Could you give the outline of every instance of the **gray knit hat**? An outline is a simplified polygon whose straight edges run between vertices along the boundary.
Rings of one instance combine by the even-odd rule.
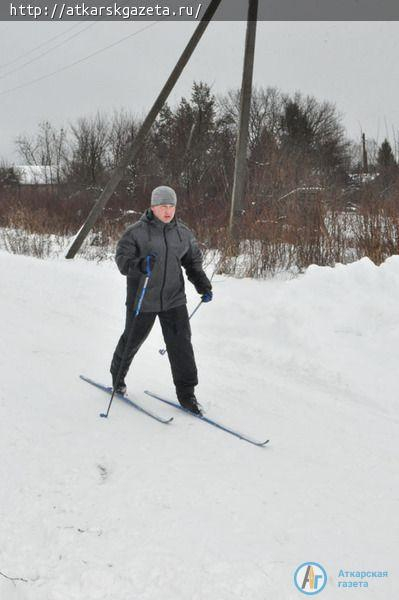
[[[176,206],[177,202],[177,198],[176,193],[173,189],[167,186],[159,186],[152,191],[151,200],[151,206],[157,206],[166,204]]]

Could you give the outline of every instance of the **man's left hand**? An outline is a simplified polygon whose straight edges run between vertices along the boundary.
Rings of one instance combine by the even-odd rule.
[[[213,298],[213,292],[209,290],[210,291],[205,292],[201,297],[202,302],[206,303],[211,301]]]

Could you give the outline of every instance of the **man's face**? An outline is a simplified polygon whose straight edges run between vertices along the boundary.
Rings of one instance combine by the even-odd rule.
[[[174,205],[166,204],[151,207],[153,214],[160,220],[164,223],[168,223],[171,222],[175,215],[176,208]]]

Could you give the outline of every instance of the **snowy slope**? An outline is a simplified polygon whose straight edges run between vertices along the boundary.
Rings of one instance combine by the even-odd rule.
[[[106,408],[108,396],[77,379],[80,372],[108,383],[109,360],[123,324],[124,282],[114,265],[58,260],[41,261],[0,252],[1,310],[0,365],[0,475],[0,600],[264,600],[287,600],[304,597],[293,585],[293,572],[304,561],[319,561],[328,572],[329,582],[319,597],[334,600],[347,593],[353,598],[387,599],[399,596],[397,553],[399,538],[398,423],[399,257],[392,257],[379,268],[366,259],[336,269],[311,267],[303,277],[289,281],[252,281],[215,277],[215,301],[200,308],[192,323],[200,380],[197,396],[210,415],[257,437],[271,437],[269,447],[258,449],[143,395],[146,387],[174,398],[167,358],[157,353],[163,344],[158,324],[136,359],[127,380],[131,396],[161,414],[175,416],[173,424],[163,426],[116,400],[107,421],[97,415]],[[369,581],[369,589],[338,589],[339,570],[389,571],[389,577]],[[189,309],[195,306],[199,298],[189,286]],[[3,575],[27,580],[14,583]]]

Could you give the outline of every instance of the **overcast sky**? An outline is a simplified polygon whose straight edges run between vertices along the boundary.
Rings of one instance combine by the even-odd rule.
[[[15,138],[21,134],[34,134],[40,121],[48,120],[56,126],[67,125],[80,116],[94,114],[97,110],[111,112],[115,109],[124,108],[141,115],[147,111],[160,90],[196,25],[192,22],[155,24],[123,22],[82,22],[0,22],[0,159],[16,163],[21,162],[15,152]],[[257,86],[275,86],[285,92],[299,91],[336,104],[350,137],[360,139],[361,131],[381,142],[387,135],[393,144],[399,130],[399,80],[398,76],[399,22],[260,22],[258,30],[254,81]],[[171,96],[172,104],[183,95],[189,95],[193,80],[209,82],[215,94],[240,86],[245,32],[245,22],[215,22],[210,25]],[[83,62],[36,83],[5,93],[6,91],[58,70],[143,28],[148,29]],[[34,61],[22,68],[23,63]],[[45,53],[39,60],[32,60]]]

